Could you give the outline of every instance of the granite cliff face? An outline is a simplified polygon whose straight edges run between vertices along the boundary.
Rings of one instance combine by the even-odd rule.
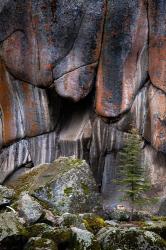
[[[30,166],[52,161],[59,156],[67,156],[75,154],[77,157],[86,159],[90,164],[99,185],[101,185],[106,204],[116,200],[116,189],[111,180],[115,178],[118,165],[118,152],[122,148],[128,133],[132,127],[137,127],[143,139],[142,158],[146,163],[154,188],[152,192],[157,192],[162,198],[166,197],[165,185],[166,181],[166,69],[166,0],[46,0],[1,0],[0,5],[0,125],[0,167],[1,171],[0,182],[4,182],[8,176],[12,174],[21,167],[25,170]]]

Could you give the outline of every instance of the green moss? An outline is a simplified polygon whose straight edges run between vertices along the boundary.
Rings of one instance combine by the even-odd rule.
[[[71,242],[72,238],[72,233],[71,229],[67,228],[59,229],[61,228],[55,228],[50,232],[44,232],[42,236],[46,238],[54,240],[57,244],[58,245],[62,243],[69,242]]]
[[[147,230],[158,234],[159,235],[165,240],[166,240],[166,224],[165,220],[164,222],[159,221],[155,221],[150,225],[149,226],[146,222],[143,228],[142,226],[143,231],[144,230]]]
[[[73,237],[72,248],[70,249],[81,250],[99,250],[100,248],[100,246],[96,239],[92,233],[86,230],[78,229],[80,228],[73,227],[72,229],[73,233]]]
[[[84,164],[85,161],[83,160],[71,157],[67,158],[66,159],[66,163],[70,165],[71,166],[75,166],[76,167],[81,165]]]
[[[85,195],[88,195],[90,191],[89,192],[89,187],[84,183],[82,181],[81,185],[81,189],[82,188]]]
[[[142,249],[146,250],[153,249],[157,249],[164,250],[166,246],[165,242],[161,237],[156,234],[152,232],[144,231],[137,229],[139,228],[122,229],[111,227],[109,228],[105,228],[100,231],[97,238],[100,243],[102,247],[102,249],[109,250],[107,249],[115,250],[119,249],[128,250]]]
[[[29,238],[32,237],[42,236],[44,233],[48,233],[48,234],[52,232],[53,228],[50,226],[44,223],[38,223],[36,224],[35,224],[31,226],[27,227],[28,235]]]
[[[64,189],[64,193],[66,196],[70,196],[72,194],[73,190],[73,188],[72,187],[68,187]]]
[[[37,237],[35,238],[31,238],[28,242],[24,249],[27,250],[42,249],[48,249],[48,246],[50,250],[58,250],[58,249],[54,242],[51,240],[41,237]]]
[[[101,217],[93,215],[93,216],[86,217],[86,215],[83,219],[83,222],[87,230],[95,234],[101,229],[106,226],[106,225],[105,221]]]
[[[162,222],[166,221],[166,216],[153,216],[152,219],[152,221],[164,221]]]
[[[49,164],[44,164],[39,166],[32,169],[27,173],[21,176],[16,180],[11,183],[10,186],[12,188],[16,191],[16,198],[18,197],[20,193],[24,191],[28,191],[30,192],[37,188],[42,186],[46,183],[51,183],[52,181],[57,179],[65,173],[73,168],[81,166],[85,163],[85,161],[71,157],[62,157]]]
[[[61,226],[64,227],[69,227],[74,226],[78,227],[82,224],[82,220],[79,215],[68,213],[66,213],[62,215],[61,218]]]

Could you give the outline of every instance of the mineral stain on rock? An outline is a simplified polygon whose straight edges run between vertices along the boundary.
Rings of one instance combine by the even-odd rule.
[[[15,197],[16,201],[25,192],[32,195],[31,199],[43,206],[42,214],[37,220],[48,221],[48,217],[43,211],[52,208],[59,215],[68,212],[72,213],[97,211],[101,196],[97,191],[100,190],[103,198],[104,206],[109,209],[118,202],[119,196],[118,190],[113,181],[117,176],[117,171],[119,167],[119,153],[125,144],[126,139],[132,128],[137,128],[142,138],[142,151],[141,160],[146,167],[152,185],[151,196],[155,195],[159,196],[159,202],[152,208],[153,212],[157,212],[161,215],[166,215],[165,203],[166,195],[166,80],[165,62],[166,58],[166,2],[162,0],[60,0],[30,0],[2,0],[0,4],[0,172],[0,183],[15,187]],[[0,208],[4,209],[13,202],[13,193],[3,187],[0,191]],[[27,246],[36,249],[40,239],[33,235]],[[53,249],[59,247],[58,242],[51,243]],[[91,221],[86,221],[87,228],[91,228]],[[26,166],[30,163],[35,167],[31,170]],[[85,247],[77,242],[76,249]],[[145,239],[147,235],[140,233],[141,237]],[[43,246],[47,248],[47,238]],[[70,157],[74,155],[75,159]]]

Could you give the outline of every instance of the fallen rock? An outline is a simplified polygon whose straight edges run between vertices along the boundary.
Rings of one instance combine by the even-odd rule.
[[[100,246],[99,244],[92,233],[86,230],[84,230],[74,227],[70,228],[72,229],[73,237],[73,248],[71,249],[87,250],[87,249],[92,250],[100,250]]]
[[[84,230],[89,230],[87,231],[94,233],[92,234],[96,234],[99,230],[107,225],[102,217],[99,216],[92,213],[76,214],[75,214],[66,213],[61,216],[60,215],[58,222],[59,220],[59,226],[62,227],[75,227]]]
[[[119,249],[124,250],[150,250],[148,249],[155,250],[166,250],[166,242],[160,236],[153,232],[140,230],[140,229],[132,227],[127,229],[123,229],[112,227],[108,227],[110,228],[104,228],[100,230],[97,236],[97,240],[100,242],[101,246],[102,249],[107,250],[112,249],[110,250],[115,250]]]
[[[52,233],[54,229],[53,227],[48,225],[44,223],[35,223],[37,224],[30,225],[27,227],[28,235],[29,238],[36,237],[43,237],[44,233],[46,235],[48,235]]]
[[[54,226],[59,225],[58,222],[59,216],[55,216],[52,212],[46,209],[43,209],[44,214],[43,219],[42,221],[49,225]]]
[[[98,213],[102,211],[101,199],[100,195],[92,173],[87,163],[83,160],[76,159],[72,157],[64,157],[57,160],[56,159],[53,163],[41,165],[33,169],[28,173],[23,176],[16,182],[14,188],[18,191],[16,192],[28,191],[46,207],[46,208],[51,207],[56,213],[60,215],[67,212],[70,213],[81,213],[94,212]],[[24,186],[21,184],[24,183]]]
[[[119,225],[117,221],[113,220],[106,220],[105,223],[111,227],[118,227]]]
[[[46,231],[42,233],[42,237],[45,238],[53,240],[58,245],[58,249],[66,249],[68,247],[70,249],[74,249],[69,247],[72,247],[73,239],[72,232],[71,228],[53,228],[50,230],[46,230]]]
[[[41,205],[33,198],[28,194],[26,193],[22,193],[18,201],[17,202],[17,208],[19,216],[24,219],[25,223],[28,224],[32,224],[38,221],[42,215],[43,214],[43,210]]]
[[[23,244],[26,243],[27,239],[27,232],[26,230],[19,221],[17,215],[12,212],[5,212],[0,214],[0,249],[22,249]],[[19,248],[19,245],[20,246],[22,247]],[[18,248],[14,248],[14,247],[18,247]]]
[[[165,240],[166,240],[166,219],[165,221],[163,220],[164,221],[158,220],[160,221],[154,221],[150,223],[146,222],[148,223],[145,222],[145,226],[142,228],[145,230],[151,231],[158,234],[159,235]]]
[[[127,210],[114,209],[109,213],[109,217],[111,220],[122,221],[129,221],[130,219],[130,212]]]
[[[82,229],[86,229],[83,223],[83,222],[82,218],[78,215],[69,213],[64,213],[61,217],[60,215],[58,222],[59,220],[59,226],[62,227],[70,227],[72,226],[77,227]]]
[[[102,217],[96,215],[91,213],[87,214],[80,215],[80,216],[82,219],[86,229],[94,234],[95,234],[101,229],[107,225]]]
[[[24,250],[58,250],[57,246],[56,245],[52,240],[43,238],[41,237],[34,237],[30,238],[25,247]]]
[[[2,185],[0,185],[0,207],[2,207],[10,204],[13,197],[15,193],[13,189],[8,188]]]
[[[91,172],[89,167],[85,161],[81,161],[73,158],[62,158],[54,162],[57,164],[61,164],[61,173],[59,172],[57,176],[52,176],[51,181],[47,181],[44,185],[34,190],[33,195],[38,199],[50,206],[55,208],[58,214],[62,214],[66,212],[78,213],[87,212],[95,212],[101,210],[100,201],[100,196],[97,190],[97,186]]]

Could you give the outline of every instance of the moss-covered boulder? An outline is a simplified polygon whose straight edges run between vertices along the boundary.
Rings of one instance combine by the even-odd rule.
[[[48,235],[52,233],[54,229],[53,227],[48,225],[44,223],[36,223],[38,224],[34,224],[27,227],[28,236],[29,238],[34,237],[43,236],[44,234],[48,234]]]
[[[153,232],[141,230],[137,228],[122,229],[120,228],[111,227],[107,228],[104,228],[100,230],[97,236],[97,240],[100,242],[102,250],[115,250],[119,249],[124,250],[166,250],[166,243],[160,236]]]
[[[53,229],[48,231],[43,232],[42,237],[45,238],[53,240],[57,245],[58,247],[58,249],[69,249],[73,250],[72,245],[73,247],[73,236],[71,228],[51,228]]]
[[[73,241],[72,246],[73,248],[71,249],[80,250],[99,250],[101,249],[100,246],[95,237],[92,233],[86,230],[84,230],[74,227],[70,228],[72,229],[73,236],[72,243]]]
[[[59,217],[59,226],[62,227],[76,227],[80,229],[87,230],[92,233],[95,234],[102,228],[106,226],[107,226],[107,224],[102,217],[99,216],[95,214],[91,213],[77,214],[66,213]]]
[[[41,237],[34,237],[30,238],[25,247],[24,250],[58,250],[57,246],[56,245],[53,240],[43,238]]]
[[[161,236],[165,241],[166,239],[166,221],[162,221],[158,220],[160,221],[154,221],[150,223],[148,222],[146,223],[145,221],[143,229],[146,230],[154,232]]]
[[[24,191],[28,191],[30,193],[40,201],[43,203],[41,204],[47,208],[53,207],[57,214],[62,214],[68,212],[74,213],[97,212],[101,211],[101,198],[98,189],[91,171],[87,163],[83,160],[76,159],[72,157],[65,157],[57,159],[53,163],[41,165],[33,169],[28,173],[25,174],[11,185],[16,189],[17,193]]]
[[[91,213],[87,214],[89,213],[81,215],[80,214],[81,219],[82,217],[83,223],[86,229],[94,234],[96,234],[101,228],[102,230],[102,228],[107,226],[107,224],[102,217],[99,216]]]
[[[15,213],[11,212],[5,212],[0,214],[0,249],[11,249],[9,250],[15,249],[19,249],[21,250],[28,238],[28,234],[26,230],[19,221],[19,219]],[[16,248],[17,247],[19,248]]]
[[[60,216],[58,222],[59,220],[59,226],[62,227],[73,227],[71,226],[78,227],[84,229],[86,229],[83,223],[83,219],[79,216],[79,214],[64,213],[64,214]]]
[[[110,212],[108,215],[108,216],[111,220],[122,221],[129,221],[130,219],[130,213],[129,211],[125,209],[126,210],[116,209],[116,208],[111,211]]]

